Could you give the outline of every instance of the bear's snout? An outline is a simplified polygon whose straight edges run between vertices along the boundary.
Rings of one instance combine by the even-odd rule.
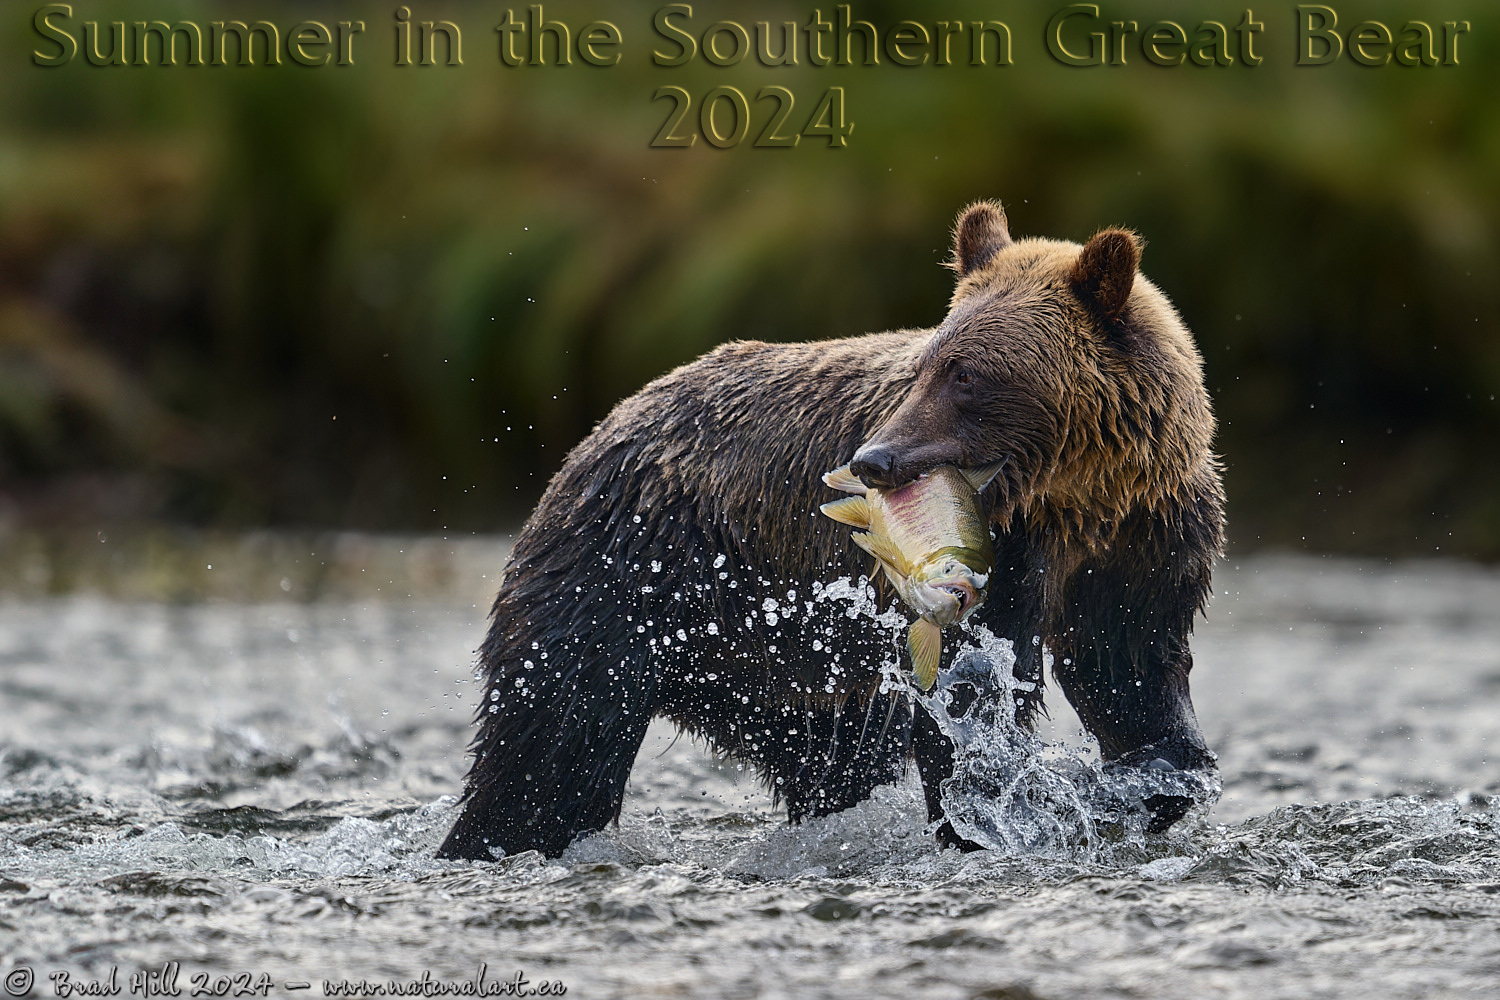
[[[866,486],[875,489],[892,489],[903,484],[896,478],[897,454],[895,449],[887,445],[876,442],[864,444],[857,450],[850,464],[850,470],[864,482]]]
[[[963,466],[962,456],[951,441],[928,441],[909,443],[898,438],[892,444],[883,439],[886,435],[882,434],[867,442],[856,451],[849,468],[869,488],[889,491],[905,485],[936,468],[945,465]]]

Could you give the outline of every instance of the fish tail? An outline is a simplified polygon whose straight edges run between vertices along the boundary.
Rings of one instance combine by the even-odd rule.
[[[822,478],[825,484],[832,488],[845,492],[863,496],[869,491],[861,480],[852,473],[849,466],[845,465],[824,475]]]
[[[868,500],[862,496],[851,496],[821,505],[820,510],[827,516],[836,521],[863,529],[868,529],[873,521]]]

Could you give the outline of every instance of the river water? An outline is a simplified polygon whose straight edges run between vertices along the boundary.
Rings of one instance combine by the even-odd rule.
[[[305,572],[269,570],[271,585],[199,590],[209,600],[143,601],[127,586],[48,596],[14,585],[0,608],[0,973],[9,995],[57,996],[60,973],[74,986],[111,977],[128,997],[134,975],[175,961],[180,991],[324,996],[332,983],[472,982],[483,962],[488,985],[563,983],[569,996],[1054,998],[1058,997],[1500,997],[1500,768],[1492,756],[1500,728],[1500,573],[1457,563],[1354,563],[1303,557],[1232,558],[1219,569],[1215,604],[1195,643],[1194,701],[1222,769],[1224,794],[1211,813],[1159,837],[1127,839],[1078,855],[936,851],[913,782],[881,789],[870,802],[840,815],[789,828],[752,777],[658,723],[636,764],[621,826],[575,844],[560,862],[526,854],[489,864],[437,863],[431,856],[452,817],[476,693],[470,670],[503,545],[471,542],[424,592],[389,547],[340,563],[345,585],[313,586]],[[1054,688],[1044,754],[1079,765],[1092,751]],[[221,574],[246,550],[218,550]]]

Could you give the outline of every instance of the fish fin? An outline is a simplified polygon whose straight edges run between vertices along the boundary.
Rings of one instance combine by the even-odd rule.
[[[941,627],[921,617],[910,628],[908,635],[908,647],[917,684],[924,691],[931,690],[936,681],[942,650]]]
[[[837,490],[862,496],[869,491],[862,481],[850,471],[850,467],[846,465],[823,475],[822,479],[827,486]]]
[[[883,560],[877,559],[877,564],[879,569],[884,571],[892,586],[899,591],[904,578],[902,573],[896,568],[889,563]]]
[[[836,521],[863,529],[868,529],[871,525],[871,512],[868,500],[862,496],[851,496],[821,505],[820,510],[827,516]]]
[[[910,564],[898,549],[886,538],[867,532],[860,532],[851,536],[856,544],[890,568],[894,569],[900,577],[910,576]]]
[[[977,493],[983,491],[1001,470],[1005,464],[1005,458],[1000,461],[981,467],[960,470]]]

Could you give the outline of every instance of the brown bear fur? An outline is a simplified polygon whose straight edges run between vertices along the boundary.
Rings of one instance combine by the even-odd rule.
[[[902,483],[939,464],[1006,464],[985,494],[997,539],[990,598],[974,617],[1015,644],[1017,678],[1036,682],[1018,709],[1027,723],[1041,710],[1042,643],[1054,654],[1056,678],[1111,762],[1211,766],[1188,696],[1188,637],[1222,539],[1222,491],[1210,445],[1214,423],[1192,338],[1164,296],[1136,270],[1141,242],[1127,231],[1106,229],[1086,244],[1010,237],[1000,205],[982,202],[962,212],[953,237],[956,285],[948,315],[938,327],[803,344],[731,343],[660,378],[617,407],[567,458],[516,542],[480,656],[487,681],[461,815],[439,854],[487,859],[495,850],[561,852],[574,837],[616,820],[632,762],[651,718],[664,715],[758,768],[796,820],[845,808],[900,774],[910,753],[918,760],[933,820],[941,818],[939,783],[951,770],[951,745],[901,691],[881,693],[879,666],[894,654],[892,638],[830,604],[808,601],[816,585],[872,572],[847,529],[817,513],[833,497],[820,475],[856,457],[855,470],[874,486]],[[1181,814],[1183,804],[1166,804],[1164,823]]]

